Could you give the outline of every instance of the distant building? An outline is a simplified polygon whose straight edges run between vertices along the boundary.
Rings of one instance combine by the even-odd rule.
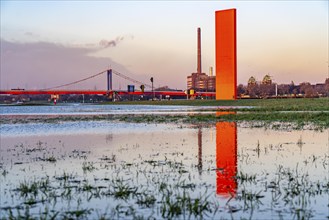
[[[189,76],[187,76],[187,89],[193,89],[197,91],[215,91],[216,81],[216,77],[214,76],[208,76],[207,74],[203,73],[193,73]]]
[[[197,91],[215,91],[216,81],[216,77],[211,75],[213,74],[212,67],[210,67],[209,72],[210,70],[210,75],[209,77],[206,73],[202,73],[201,64],[201,30],[202,29],[198,28],[197,33],[198,33],[197,44],[197,72],[193,73],[189,76],[187,76],[187,89],[193,89]]]

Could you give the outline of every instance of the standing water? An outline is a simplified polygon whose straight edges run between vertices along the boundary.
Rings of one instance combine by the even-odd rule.
[[[199,124],[176,124],[128,123],[104,120],[92,121],[59,121],[48,123],[36,122],[17,124],[8,122],[1,124],[0,174],[1,182],[0,218],[6,219],[11,217],[58,218],[98,219],[103,217],[111,219],[160,218],[172,218],[239,219],[243,218],[262,219],[328,219],[329,184],[328,169],[328,129],[323,131],[303,130],[281,131],[262,128],[251,128],[242,123],[228,122],[219,122],[206,126]],[[174,106],[152,106],[152,108],[135,106],[61,106],[60,110],[56,107],[1,107],[1,116],[68,114],[125,114],[133,111],[137,114],[148,111],[149,114],[180,112],[186,112],[186,108]],[[191,106],[190,111],[199,111]]]

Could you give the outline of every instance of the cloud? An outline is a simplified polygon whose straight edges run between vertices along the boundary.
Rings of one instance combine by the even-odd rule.
[[[28,36],[32,36],[35,35],[31,32],[25,32],[25,35]]]
[[[109,58],[94,57],[89,55],[95,51],[95,48],[70,47],[58,44],[43,42],[24,43],[12,42],[1,39],[1,58],[0,89],[8,89],[17,87],[31,89],[43,89],[41,88],[56,86],[60,84],[67,83],[89,76],[104,70],[110,66],[120,72],[128,73],[127,69],[122,65]],[[106,79],[105,74],[83,84],[71,89],[81,89],[85,88],[92,89],[96,86],[99,89],[106,89]]]
[[[108,48],[112,47],[116,47],[119,43],[127,39],[134,39],[134,36],[132,35],[128,35],[124,36],[119,36],[112,40],[103,39],[101,40],[97,43],[92,43],[78,44],[74,44],[68,45],[68,47],[83,48],[91,49],[90,50],[90,52],[95,52]]]
[[[126,35],[128,36],[121,36],[115,37],[117,38],[113,40],[109,40],[103,39],[99,42],[99,46],[101,46],[103,48],[113,47],[118,46],[116,45],[127,38],[127,37],[132,39],[135,37],[131,35]]]
[[[23,33],[24,37],[24,38],[32,40],[32,39],[36,39],[40,38],[40,35],[36,33],[29,31],[27,31]]]
[[[118,37],[114,40],[109,40],[111,41],[105,40],[104,39],[99,42],[99,45],[102,47],[106,48],[111,47],[115,47],[118,43],[124,39],[123,37]]]

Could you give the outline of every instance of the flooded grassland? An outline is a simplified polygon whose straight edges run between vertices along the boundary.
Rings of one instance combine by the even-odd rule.
[[[26,218],[61,219],[66,218],[83,219],[232,219],[326,219],[329,215],[329,178],[328,129],[314,130],[277,129],[249,126],[245,122],[220,121],[209,123],[197,123],[193,122],[177,123],[173,121],[162,123],[110,120],[103,118],[83,120],[51,120],[46,122],[33,120],[29,121],[25,118],[35,114],[52,118],[49,112],[35,112],[35,107],[26,107],[30,113],[18,112],[11,113],[14,123],[4,119],[1,124],[0,175],[1,184],[0,215],[1,219],[16,218],[22,217]],[[112,115],[104,110],[95,110],[87,108],[89,112],[100,112]],[[170,113],[174,109],[164,109]],[[80,115],[87,115],[83,110]],[[2,118],[7,114],[2,112]]]

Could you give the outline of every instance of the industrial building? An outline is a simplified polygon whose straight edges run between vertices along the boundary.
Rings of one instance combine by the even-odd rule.
[[[209,76],[205,73],[202,72],[201,63],[201,30],[199,27],[197,30],[197,72],[190,74],[192,75],[187,76],[187,89],[193,89],[196,91],[206,91],[208,92],[215,91],[216,82],[216,78],[217,77],[213,76],[213,72],[212,67],[210,67],[209,74]]]

